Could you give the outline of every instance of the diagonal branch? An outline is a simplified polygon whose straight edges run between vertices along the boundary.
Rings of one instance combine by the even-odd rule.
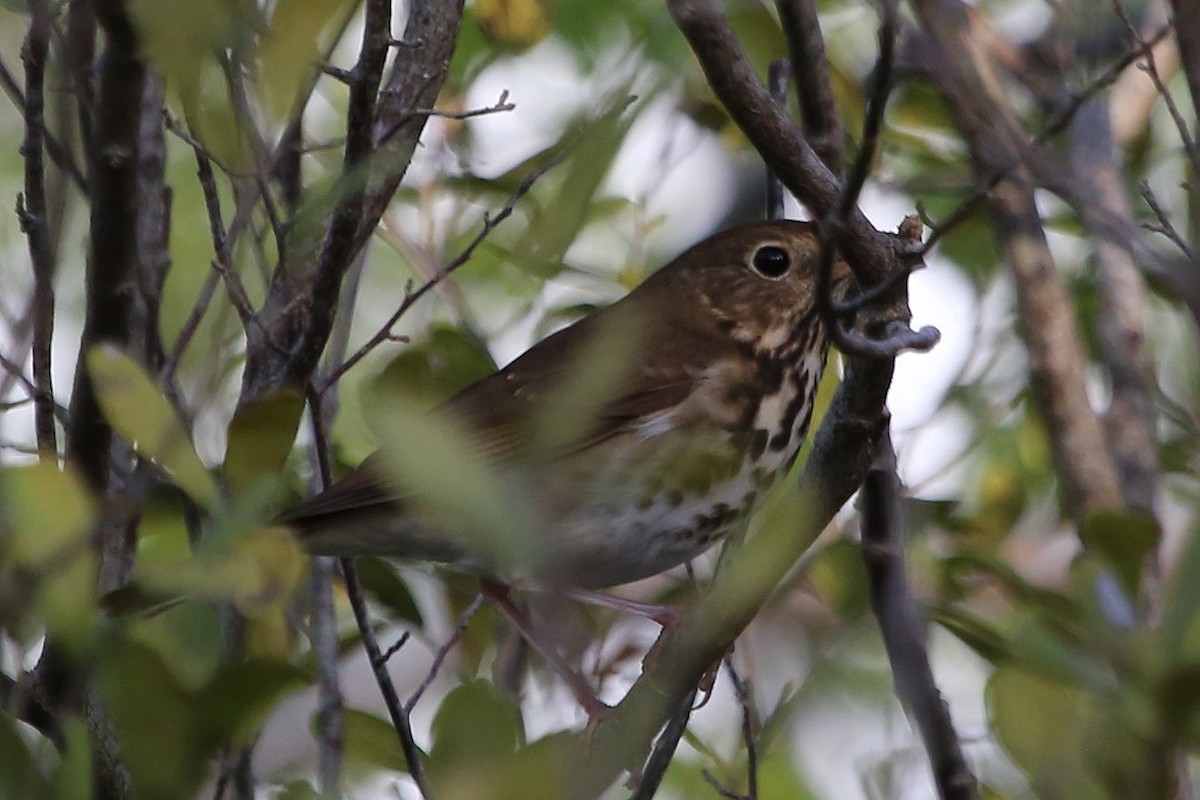
[[[814,0],[775,0],[787,42],[803,132],[822,161],[834,176],[841,177],[845,132],[836,105],[830,77],[830,68],[825,52],[825,45]]]

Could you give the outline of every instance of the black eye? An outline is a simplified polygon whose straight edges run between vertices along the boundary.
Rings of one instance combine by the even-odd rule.
[[[771,278],[777,278],[786,273],[790,266],[790,256],[786,250],[776,245],[764,245],[754,252],[751,263],[754,269],[764,276]]]

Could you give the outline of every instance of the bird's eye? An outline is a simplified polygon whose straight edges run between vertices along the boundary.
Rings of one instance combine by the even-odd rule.
[[[755,251],[751,260],[752,267],[763,276],[770,278],[778,278],[785,274],[790,266],[790,254],[783,248],[776,245],[764,245]]]

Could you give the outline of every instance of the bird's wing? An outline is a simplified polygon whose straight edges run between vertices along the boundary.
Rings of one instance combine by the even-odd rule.
[[[495,465],[517,460],[527,453],[538,422],[536,412],[575,365],[574,358],[597,331],[592,317],[560,331],[539,343],[508,366],[466,388],[446,401],[439,409],[466,425],[480,455]],[[656,332],[656,357],[653,367],[636,357],[608,400],[601,401],[573,441],[560,443],[554,454],[561,456],[585,450],[618,434],[635,429],[641,422],[682,402],[692,391],[712,356],[711,347],[698,347],[686,332],[675,331],[664,340],[662,332]],[[332,487],[286,512],[280,522],[299,524],[326,515],[397,502],[398,498],[386,483],[383,460],[377,453]],[[665,353],[661,344],[668,340]]]

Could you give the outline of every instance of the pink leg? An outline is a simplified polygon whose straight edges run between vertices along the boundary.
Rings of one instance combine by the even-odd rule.
[[[675,606],[641,602],[599,592],[582,589],[566,588],[561,590],[550,590],[553,592],[580,602],[632,613],[651,619],[665,629],[672,629],[678,625],[680,617],[679,611]]]
[[[549,643],[543,642],[535,632],[529,621],[511,601],[508,595],[508,587],[501,583],[486,579],[481,579],[481,593],[507,616],[525,639],[564,681],[571,690],[576,700],[585,711],[592,722],[601,718],[612,709],[595,697],[594,691],[581,674],[562,659]]]

